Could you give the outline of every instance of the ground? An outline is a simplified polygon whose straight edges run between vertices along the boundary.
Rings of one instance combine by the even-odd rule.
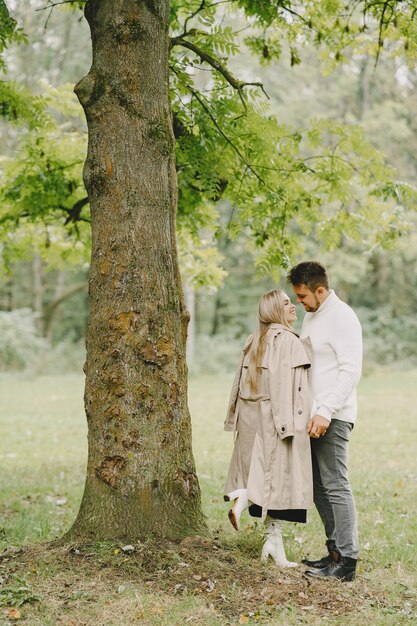
[[[416,533],[417,529],[415,456],[417,423],[412,408],[417,404],[417,371],[402,372],[381,370],[364,377],[359,393],[360,418],[351,436],[351,478],[359,511],[361,550],[357,579],[353,583],[310,581],[303,575],[304,567],[288,570],[277,568],[271,560],[261,564],[262,525],[243,515],[241,531],[235,532],[228,521],[222,490],[232,444],[231,434],[221,431],[231,375],[191,379],[190,392],[194,449],[210,536],[188,538],[177,544],[154,541],[76,545],[61,540],[76,514],[82,492],[85,468],[85,421],[82,408],[82,377],[62,376],[39,378],[0,376],[0,565],[0,624],[23,624],[33,626],[108,626],[197,624],[203,626],[246,624],[290,625],[295,624],[326,624],[394,626],[417,623]],[[313,510],[306,525],[287,524],[284,531],[288,557],[299,562],[303,556],[323,556],[324,536],[318,516]]]
[[[243,548],[235,544],[227,545],[219,540],[194,537],[177,544],[148,542],[125,548],[106,544],[87,546],[65,545],[43,545],[4,552],[1,559],[0,570],[10,583],[16,577],[30,579],[29,603],[18,609],[22,620],[10,619],[10,608],[2,610],[6,622],[72,626],[146,624],[181,624],[186,623],[203,625],[220,624],[337,624],[365,624],[368,615],[374,615],[376,620],[380,609],[393,609],[386,591],[372,588],[364,570],[354,583],[311,581],[303,575],[304,568],[278,569],[270,562],[264,565],[259,562],[257,540],[247,542]],[[386,621],[375,621],[371,623],[402,624],[397,612],[396,622],[388,614]],[[397,598],[403,603],[410,597],[405,587]],[[410,623],[404,613],[404,623]]]

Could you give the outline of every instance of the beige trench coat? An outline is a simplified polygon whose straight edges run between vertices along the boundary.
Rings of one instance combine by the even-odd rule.
[[[236,439],[225,487],[225,494],[239,488],[247,488],[249,501],[262,507],[262,514],[264,518],[268,510],[307,509],[313,505],[312,473],[310,443],[307,429],[312,401],[309,370],[310,366],[310,344],[308,339],[300,340],[294,332],[279,324],[271,324],[267,332],[266,347],[259,373],[257,394],[252,394],[247,381],[248,360],[247,347],[250,337],[243,350],[233,385],[224,430],[237,432]]]

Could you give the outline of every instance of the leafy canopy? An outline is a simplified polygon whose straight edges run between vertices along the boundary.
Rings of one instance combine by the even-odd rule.
[[[376,56],[383,43],[383,36],[391,37],[396,55],[399,45],[411,60],[415,52],[412,13],[393,3],[389,13],[383,13],[370,3],[353,3],[348,12],[343,2],[280,2],[241,0],[237,2],[172,2],[173,54],[171,63],[174,119],[177,138],[177,157],[180,191],[180,215],[191,231],[199,227],[198,216],[206,205],[221,198],[229,203],[229,218],[217,231],[224,229],[232,237],[244,228],[258,249],[257,266],[267,273],[274,273],[275,268],[287,267],[291,259],[300,249],[305,234],[310,234],[329,249],[338,247],[345,238],[360,242],[367,248],[390,244],[408,228],[406,208],[415,206],[416,194],[412,187],[396,182],[394,170],[385,163],[383,155],[365,140],[363,129],[356,125],[345,125],[326,119],[317,119],[309,126],[295,129],[282,124],[269,113],[267,100],[260,84],[255,81],[241,81],[230,70],[234,59],[247,46],[264,63],[272,63],[286,51],[292,65],[300,61],[299,48],[314,44],[322,49],[329,70],[342,60],[349,48]],[[395,21],[392,13],[397,8],[402,18]]]
[[[367,249],[393,243],[407,228],[407,208],[416,206],[416,192],[410,185],[397,182],[395,172],[385,161],[383,155],[365,140],[363,129],[357,125],[344,125],[329,119],[318,119],[302,128],[291,128],[270,114],[267,96],[258,80],[242,80],[233,70],[234,59],[245,50],[257,55],[261,63],[272,63],[285,54],[292,65],[300,63],[300,48],[312,45],[320,48],[327,71],[333,71],[349,51],[378,57],[382,50],[414,61],[417,54],[417,37],[413,2],[342,2],[335,0],[296,2],[257,0],[172,0],[171,5],[172,50],[170,68],[179,191],[178,234],[183,264],[190,282],[199,285],[209,282],[217,285],[224,276],[217,266],[220,259],[215,250],[215,238],[224,233],[231,237],[244,230],[257,248],[257,267],[272,275],[278,268],[287,267],[293,256],[301,251],[305,234],[312,235],[328,249],[337,248],[344,239],[360,242]],[[23,141],[20,159],[4,173],[2,185],[6,206],[0,219],[9,232],[24,225],[65,228],[67,240],[75,239],[88,243],[86,206],[76,205],[83,200],[80,163],[85,140],[73,142],[80,152],[58,150],[62,140],[49,141],[48,132],[53,134],[50,117],[44,128]],[[227,208],[227,216],[221,219],[217,206],[220,199]],[[11,31],[13,37],[20,37],[14,24]]]

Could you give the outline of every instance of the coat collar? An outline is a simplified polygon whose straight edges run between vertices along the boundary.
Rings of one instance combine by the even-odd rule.
[[[269,329],[277,330],[286,330],[284,331],[290,332],[298,336],[298,334],[293,329],[289,328],[288,327],[278,323],[272,323],[269,325]]]

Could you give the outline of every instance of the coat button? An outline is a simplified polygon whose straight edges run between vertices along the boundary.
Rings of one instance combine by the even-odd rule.
[[[298,391],[301,391],[301,387],[298,387]]]
[[[282,426],[281,428],[281,432],[285,432],[286,429],[285,426]]]
[[[298,414],[301,415],[302,414],[302,410],[298,410]]]

